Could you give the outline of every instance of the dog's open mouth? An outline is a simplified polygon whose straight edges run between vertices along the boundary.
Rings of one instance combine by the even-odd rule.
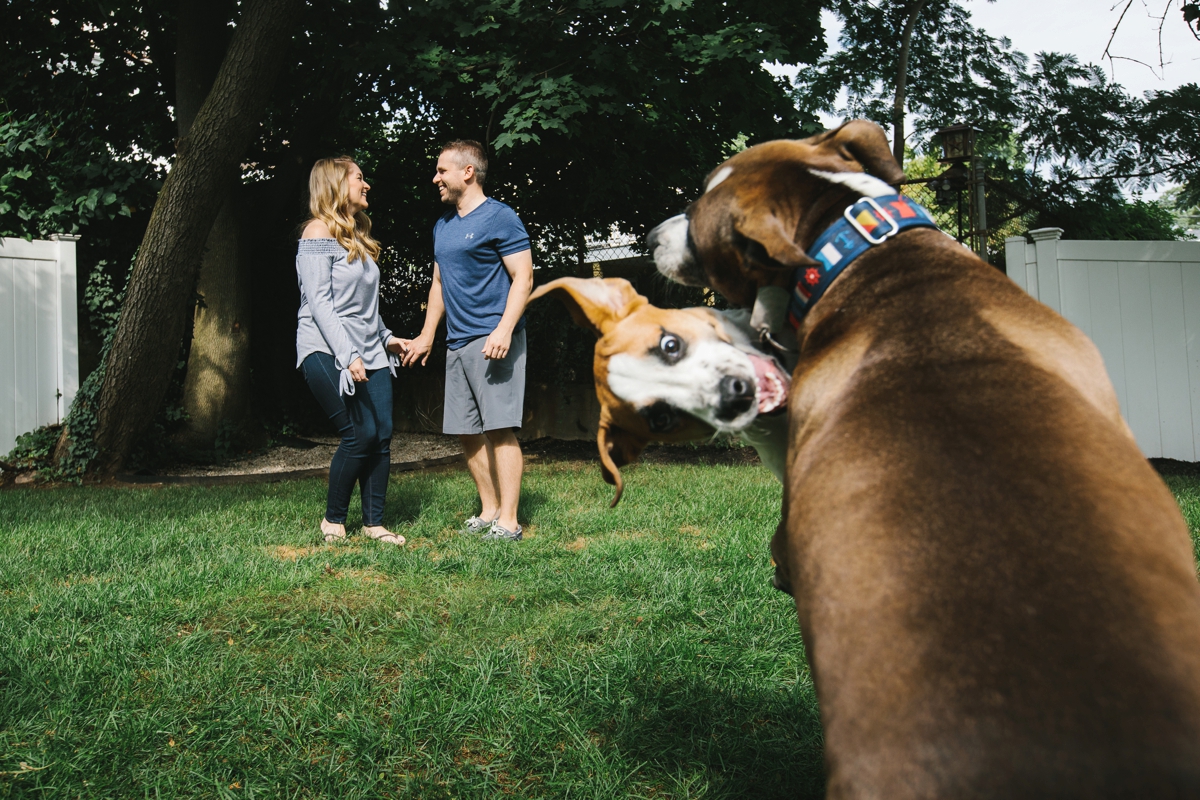
[[[757,388],[756,396],[758,405],[758,413],[763,414],[777,410],[786,405],[790,379],[779,367],[773,359],[752,354],[747,354],[752,362],[755,373]]]

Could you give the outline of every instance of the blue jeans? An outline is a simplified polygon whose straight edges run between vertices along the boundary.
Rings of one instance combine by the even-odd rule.
[[[332,523],[345,524],[350,498],[355,482],[359,483],[364,526],[382,526],[384,504],[390,467],[390,441],[392,433],[392,389],[390,372],[386,369],[368,370],[366,383],[357,383],[354,396],[342,396],[339,392],[340,373],[332,355],[315,351],[302,362],[302,374],[318,402],[334,424],[342,438],[330,466],[325,519]]]

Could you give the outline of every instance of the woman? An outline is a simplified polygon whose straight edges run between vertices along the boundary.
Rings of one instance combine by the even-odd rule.
[[[392,430],[392,376],[399,361],[391,353],[401,353],[400,342],[382,322],[378,310],[380,273],[374,260],[380,253],[380,244],[370,235],[371,223],[365,212],[370,187],[364,180],[360,167],[348,156],[319,160],[312,168],[309,183],[311,218],[304,226],[295,261],[301,292],[297,337],[297,362],[312,392],[343,438],[331,461],[326,510],[320,527],[326,543],[344,539],[349,502],[355,481],[359,483],[365,536],[384,542],[403,546],[405,539],[383,527],[383,511],[390,466],[390,441]]]

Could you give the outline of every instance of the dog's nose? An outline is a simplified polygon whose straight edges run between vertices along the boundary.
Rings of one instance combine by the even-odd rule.
[[[746,412],[752,407],[755,397],[755,388],[753,383],[746,379],[734,376],[726,376],[719,383],[720,402],[716,415],[719,420],[730,420]]]
[[[660,232],[661,224],[652,229],[646,236],[646,248],[649,253],[653,254],[654,251],[659,244]]]
[[[672,238],[672,233],[677,233],[680,224],[686,225],[686,215],[680,214],[661,222],[647,234],[646,241],[647,251],[653,254],[656,248],[665,244]]]
[[[695,263],[692,251],[688,220],[685,214],[679,214],[658,225],[647,236],[647,251],[653,259],[659,272],[670,279],[686,285],[703,286],[708,285],[707,279]]]

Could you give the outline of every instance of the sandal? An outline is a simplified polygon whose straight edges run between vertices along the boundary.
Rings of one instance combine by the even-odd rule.
[[[362,531],[365,536],[374,540],[398,546],[402,546],[406,543],[406,539],[401,535],[389,531],[381,526],[368,527],[364,526]]]
[[[323,518],[320,524],[320,527],[325,543],[330,544],[336,541],[344,540],[346,537],[345,526],[333,523]]]

